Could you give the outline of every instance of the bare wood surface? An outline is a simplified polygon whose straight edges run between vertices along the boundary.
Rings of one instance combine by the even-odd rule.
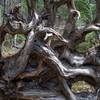
[[[83,80],[89,82],[90,82],[90,84],[95,86],[95,89],[100,87],[100,77],[99,73],[100,69],[100,60],[99,56],[100,46],[93,48],[93,52],[89,51],[88,54],[83,54],[77,53],[74,49],[75,45],[79,43],[84,40],[85,35],[90,32],[99,30],[100,25],[99,24],[99,20],[100,16],[99,11],[100,9],[99,4],[100,4],[99,0],[96,0],[96,7],[97,9],[96,16],[95,20],[82,28],[76,28],[76,21],[80,14],[78,10],[76,8],[74,0],[44,0],[44,6],[43,15],[38,15],[36,11],[36,4],[37,0],[26,0],[28,9],[28,16],[27,21],[20,16],[20,6],[15,6],[14,10],[12,8],[12,13],[10,12],[6,15],[7,19],[5,24],[1,26],[0,27],[0,69],[2,73],[0,75],[0,90],[4,93],[2,94],[9,97],[13,95],[19,95],[18,99],[20,98],[23,100],[27,99],[34,100],[33,96],[35,96],[35,99],[46,100],[48,100],[43,97],[48,97],[49,95],[49,99],[65,100],[77,100],[77,98],[73,92],[72,91],[70,86],[67,81],[71,80],[71,85],[73,80],[77,81],[79,80]],[[25,44],[21,50],[16,54],[10,57],[4,58],[2,57],[1,52],[1,46],[4,40],[6,33],[8,33],[12,35],[19,34],[17,33],[26,35],[26,39]],[[68,21],[67,19],[64,32],[65,38],[53,29],[55,21],[57,9],[62,5],[65,3],[66,4],[69,12]],[[61,44],[57,45],[56,43],[52,46],[51,42],[56,41],[54,40],[58,40]],[[35,87],[31,90],[27,88],[32,86],[31,85]],[[42,23],[45,19],[46,21],[45,25],[42,25]],[[43,87],[48,88],[50,89],[48,89],[43,91]],[[30,79],[33,83],[32,84],[29,83]],[[52,80],[54,81],[54,83],[50,84]],[[31,69],[29,72],[29,67],[31,67]],[[36,66],[31,65],[34,63]],[[33,89],[35,88],[39,88],[38,89]],[[40,85],[40,87],[37,86]],[[40,89],[41,86],[42,89]],[[30,61],[31,58],[31,63]],[[64,62],[65,59],[65,64]],[[55,85],[53,84],[56,83]],[[42,85],[45,84],[44,86]],[[51,86],[53,85],[54,87]]]

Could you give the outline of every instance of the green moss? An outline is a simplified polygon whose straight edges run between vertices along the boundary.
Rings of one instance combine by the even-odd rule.
[[[87,34],[85,38],[85,41],[81,43],[77,46],[76,45],[76,50],[81,53],[84,53],[96,43],[96,33],[94,32],[90,32],[92,33]]]
[[[87,82],[83,81],[77,81],[79,82],[75,82],[72,86],[72,90],[74,93],[85,92],[94,92],[95,91],[94,87],[88,84]]]

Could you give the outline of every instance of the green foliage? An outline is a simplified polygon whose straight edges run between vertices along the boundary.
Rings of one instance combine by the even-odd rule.
[[[24,14],[27,14],[28,10],[26,3],[26,0],[22,0],[21,2],[22,8]]]
[[[3,18],[3,8],[0,4],[0,26],[2,24]]]
[[[91,22],[95,17],[96,8],[95,1],[93,0],[76,0],[76,6],[77,8],[80,12],[81,16],[79,20],[77,22],[77,26],[83,26],[88,23],[92,23]],[[76,48],[77,51],[83,53],[85,52],[91,47],[95,44],[96,40],[96,33],[94,32],[90,32],[92,33],[87,34],[85,38],[85,41],[84,42],[79,44]]]
[[[87,34],[85,38],[85,42],[80,43],[77,47],[76,45],[76,50],[79,52],[83,53],[87,51],[87,50],[93,46],[94,46],[94,45],[96,42],[96,33],[94,32],[90,32],[92,33]]]
[[[43,9],[44,5],[43,0],[38,0],[37,3],[37,8],[38,12],[41,12]]]
[[[85,41],[89,43],[94,44],[96,41],[96,33],[94,32],[90,32],[92,33],[87,34],[85,38]]]
[[[80,12],[81,16],[79,20],[77,21],[77,25],[83,25],[89,23],[93,20],[95,16],[96,6],[94,0],[90,1],[92,0],[76,0],[76,6],[77,8]]]
[[[68,17],[68,13],[66,5],[64,5],[59,8],[58,9],[57,15],[60,16],[66,20]]]
[[[81,53],[85,53],[91,46],[91,43],[87,42],[83,42],[79,44],[76,48],[77,51]]]
[[[20,43],[26,40],[26,38],[22,35],[18,34],[17,37],[17,38],[16,42],[19,43]]]

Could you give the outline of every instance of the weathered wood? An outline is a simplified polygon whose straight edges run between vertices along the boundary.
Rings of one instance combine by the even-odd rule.
[[[28,15],[29,13],[28,20],[26,17],[28,23],[26,23],[26,20],[21,18],[19,10],[20,9],[19,5],[14,7],[16,8],[12,9],[12,13],[6,14],[7,19],[5,25],[0,27],[0,71],[2,72],[0,75],[0,88],[3,92],[5,96],[6,94],[8,97],[12,97],[14,95],[18,95],[17,99],[31,100],[33,99],[34,100],[35,95],[35,99],[45,100],[44,96],[45,97],[52,99],[63,100],[77,100],[77,99],[71,89],[71,86],[67,83],[70,79],[71,84],[75,81],[82,80],[86,81],[98,88],[100,88],[100,77],[99,73],[100,69],[100,60],[99,55],[100,47],[95,51],[97,52],[90,52],[86,55],[80,54],[75,52],[74,49],[74,45],[75,45],[81,41],[84,40],[85,35],[89,32],[95,30],[99,30],[99,13],[98,15],[99,9],[99,5],[98,7],[99,2],[100,1],[96,0],[97,8],[97,14],[95,22],[81,29],[76,29],[76,21],[79,16],[79,12],[76,9],[75,5],[74,0],[44,0],[44,15],[38,15],[36,11],[36,0],[26,0],[28,9]],[[4,40],[5,34],[8,33],[14,35],[18,33],[27,35],[28,36],[26,40],[25,44],[21,50],[16,54],[12,56],[7,58],[3,58],[1,54],[1,46]],[[54,24],[56,16],[57,8],[64,4],[65,3],[66,3],[68,8],[69,14],[68,20],[66,23],[65,30],[66,40],[57,32],[53,29]],[[43,91],[43,84],[50,83],[51,79],[57,81],[53,83],[59,83],[59,85],[61,85],[56,88],[49,84],[49,85],[45,86],[48,87],[50,91],[47,90]],[[28,82],[25,83],[25,80],[30,81],[28,80],[34,81],[33,83],[35,84],[33,89],[31,91],[27,89],[32,86],[28,84],[30,83]],[[47,19],[47,23],[43,26],[41,22]],[[56,40],[58,40],[59,45],[51,43],[52,42]],[[34,89],[37,85],[37,84],[41,86],[42,90],[41,90],[39,86],[37,90]],[[67,98],[65,98],[59,93],[60,91]],[[35,69],[33,65],[31,64],[36,64],[36,68]],[[28,68],[31,67],[30,71],[27,71]],[[42,18],[46,15],[46,18]],[[23,91],[19,91],[19,90],[23,89]],[[26,84],[29,87],[27,88]],[[66,36],[66,32],[68,33]],[[98,68],[95,67],[97,66]]]

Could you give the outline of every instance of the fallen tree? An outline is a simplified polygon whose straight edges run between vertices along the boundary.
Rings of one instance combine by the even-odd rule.
[[[100,80],[99,75],[100,57],[99,59],[100,53],[100,45],[98,45],[90,50],[87,55],[78,53],[75,50],[74,46],[84,40],[85,35],[91,31],[99,30],[99,7],[99,0],[96,0],[97,11],[96,18],[92,23],[80,29],[76,28],[76,21],[80,14],[77,10],[75,6],[74,0],[63,0],[44,0],[44,8],[43,12],[39,15],[37,14],[36,9],[36,0],[26,0],[28,9],[28,16],[27,21],[21,16],[20,15],[20,5],[16,5],[12,10],[13,11],[6,14],[5,13],[6,19],[6,21],[0,27],[0,67],[1,71],[0,88],[3,91],[4,95],[9,95],[10,97],[13,93],[17,95],[21,87],[24,87],[19,83],[25,80],[26,79],[36,80],[38,84],[46,83],[47,82],[53,79],[55,79],[59,84],[59,90],[65,95],[66,99],[71,100],[77,100],[70,87],[68,82],[70,79],[70,84],[74,81],[82,80],[86,81],[95,86],[95,88],[99,88]],[[22,49],[16,54],[12,56],[5,58],[1,55],[1,46],[4,40],[6,33],[13,35],[20,33],[18,34],[24,34],[26,38],[25,44],[24,45]],[[55,22],[57,9],[63,4],[67,4],[67,5],[69,12],[69,16],[65,26],[64,33],[64,37],[53,29],[54,23]],[[27,70],[30,65],[31,67],[33,62],[35,64],[36,68],[33,67],[34,70],[28,71]],[[43,25],[44,19],[46,19],[46,21],[45,25]],[[57,40],[57,43],[53,42]]]

